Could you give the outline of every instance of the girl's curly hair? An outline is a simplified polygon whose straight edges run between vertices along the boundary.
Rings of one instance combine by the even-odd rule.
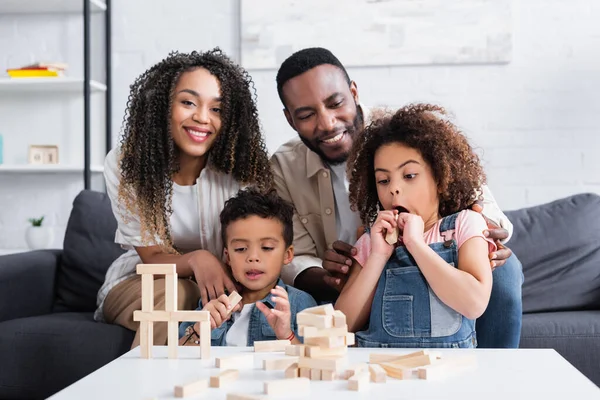
[[[221,91],[221,129],[210,151],[207,166],[226,174],[231,174],[240,184],[253,185],[265,191],[272,187],[272,176],[265,144],[261,131],[256,104],[256,93],[253,82],[247,71],[237,65],[219,49],[219,47],[209,51],[185,53],[174,52],[139,76],[131,86],[123,123],[123,136],[121,140],[121,149],[119,198],[127,213],[140,216],[142,242],[147,243],[152,239],[158,238],[164,248],[170,251],[174,250],[169,227],[169,219],[172,212],[172,176],[179,171],[179,151],[170,133],[170,121],[172,100],[177,82],[183,73],[203,67],[219,80]]]
[[[379,205],[374,170],[374,160],[376,151],[382,146],[389,143],[401,143],[419,151],[424,160],[430,167],[438,187],[439,205],[439,214],[443,217],[452,214],[469,207],[479,198],[481,185],[485,184],[485,174],[477,156],[460,130],[448,120],[448,115],[442,107],[426,104],[413,104],[401,108],[394,113],[378,110],[372,115],[372,121],[355,140],[348,161],[350,201],[352,210],[359,212],[364,225],[371,225],[376,219]]]

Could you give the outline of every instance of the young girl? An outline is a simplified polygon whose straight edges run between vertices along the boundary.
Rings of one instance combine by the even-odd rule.
[[[107,155],[105,163],[106,187],[118,225],[115,241],[129,250],[114,262],[107,272],[105,282],[98,294],[96,318],[137,331],[140,324],[133,321],[132,315],[141,305],[141,279],[134,271],[137,263],[175,264],[179,276],[178,287],[178,309],[195,309],[200,297],[204,303],[236,288],[222,264],[223,246],[218,216],[226,200],[234,196],[243,185],[255,185],[264,190],[272,186],[272,177],[264,141],[260,129],[252,81],[247,72],[233,62],[217,48],[203,53],[173,53],[143,73],[132,85],[128,101],[121,144]],[[156,279],[154,292],[156,309],[164,308],[164,279]],[[166,324],[155,324],[154,341],[156,345],[166,344]],[[140,342],[137,333],[132,348]]]
[[[476,347],[475,321],[487,308],[493,280],[487,253],[495,250],[495,242],[482,236],[487,224],[482,215],[468,209],[478,198],[477,192],[486,179],[479,160],[458,128],[448,121],[444,109],[436,106],[419,104],[403,107],[395,113],[375,120],[354,144],[350,160],[350,199],[352,207],[358,210],[364,224],[373,226],[355,243],[358,251],[349,279],[334,307],[346,313],[349,330],[356,331],[357,346],[368,347]],[[396,230],[400,232],[398,242],[390,245],[385,237]]]

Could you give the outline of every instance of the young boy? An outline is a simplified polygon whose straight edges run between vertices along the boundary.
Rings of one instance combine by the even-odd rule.
[[[293,207],[274,192],[263,194],[254,189],[245,189],[226,202],[220,216],[226,262],[230,268],[234,279],[241,287],[242,301],[232,309],[226,294],[209,302],[202,310],[211,312],[211,346],[252,346],[255,341],[287,339],[296,344],[300,342],[297,337],[296,314],[304,309],[316,306],[315,300],[308,294],[285,284],[280,278],[282,267],[293,260],[293,227],[292,223]],[[179,326],[180,344],[193,344],[197,342],[199,329],[198,323],[184,322]]]

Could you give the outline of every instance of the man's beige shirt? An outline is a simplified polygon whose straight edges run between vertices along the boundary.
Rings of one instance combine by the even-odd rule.
[[[294,205],[295,209],[293,220],[294,238],[293,243],[295,256],[292,262],[282,269],[282,280],[289,285],[293,285],[295,279],[299,273],[310,267],[322,267],[322,261],[325,252],[338,239],[336,229],[334,194],[330,171],[317,154],[306,147],[298,137],[284,144],[272,155],[271,162],[277,191],[280,196]],[[512,224],[499,208],[491,192],[487,186],[483,186],[483,215],[509,231],[509,239],[512,234]],[[358,213],[353,213],[354,217],[359,220]],[[358,221],[357,226],[362,225]]]

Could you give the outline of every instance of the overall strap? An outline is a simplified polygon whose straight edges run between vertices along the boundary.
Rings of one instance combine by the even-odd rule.
[[[445,217],[444,217],[440,225],[440,232],[444,239],[444,243],[445,247],[450,247],[453,241],[454,237],[455,228],[456,222],[459,212],[458,212]]]

